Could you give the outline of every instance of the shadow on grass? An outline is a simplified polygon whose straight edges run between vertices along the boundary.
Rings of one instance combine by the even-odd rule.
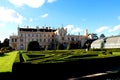
[[[8,54],[10,53],[5,53],[1,55],[0,53],[0,57],[9,56]]]
[[[118,67],[120,67],[120,57],[112,57],[114,58],[110,58],[96,59],[92,59],[80,60],[71,62],[55,63],[39,64],[23,63],[14,63],[13,65],[13,69],[12,71],[14,79],[12,80],[22,79],[26,78],[29,79],[33,78],[33,79],[50,80],[66,80],[73,77],[78,77],[82,76],[96,73],[106,71],[108,69],[110,69],[117,66]]]
[[[1,72],[0,75],[0,80],[12,80],[13,79],[12,74],[12,72]]]

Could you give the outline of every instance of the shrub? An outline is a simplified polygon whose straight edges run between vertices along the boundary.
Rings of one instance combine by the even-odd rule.
[[[6,49],[11,51],[12,49],[13,48],[9,46],[7,47],[6,48]]]
[[[0,51],[0,56],[4,55],[4,53]]]
[[[27,47],[27,51],[39,51],[40,49],[39,43],[36,41],[32,41],[28,43]]]
[[[5,47],[2,47],[1,50],[2,53],[6,52],[5,51]]]
[[[58,50],[63,50],[64,48],[63,44],[59,43],[57,47]]]
[[[67,50],[74,49],[78,49],[79,48],[79,44],[78,43],[70,42],[67,46]]]

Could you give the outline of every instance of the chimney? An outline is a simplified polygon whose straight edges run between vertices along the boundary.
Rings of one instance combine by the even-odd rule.
[[[45,28],[48,30],[48,27]]]
[[[39,29],[39,26],[36,26],[36,29]]]

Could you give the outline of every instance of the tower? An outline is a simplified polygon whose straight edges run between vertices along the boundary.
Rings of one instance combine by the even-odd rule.
[[[88,36],[88,29],[86,29],[85,32],[85,36]]]

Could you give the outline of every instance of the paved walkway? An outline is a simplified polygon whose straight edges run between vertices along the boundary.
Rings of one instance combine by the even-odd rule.
[[[12,72],[12,66],[15,59],[18,51],[12,51],[14,52],[5,53],[5,55],[4,56],[0,56],[0,72]]]
[[[67,79],[70,80],[120,80],[120,66],[116,67],[114,70],[114,68],[106,71],[101,72],[88,75],[82,76],[83,77],[71,78]]]

